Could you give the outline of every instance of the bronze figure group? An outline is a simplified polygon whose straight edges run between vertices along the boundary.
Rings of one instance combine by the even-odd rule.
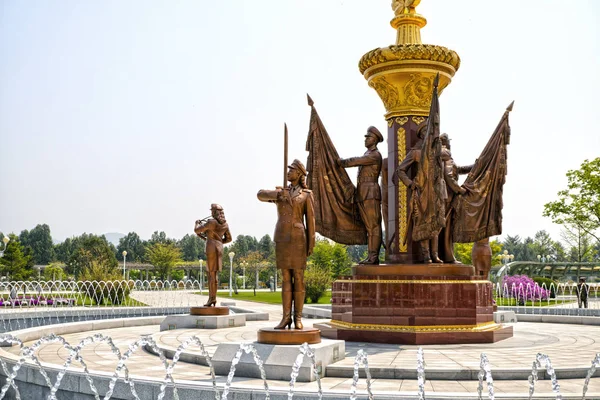
[[[309,104],[312,109],[307,148],[309,152],[307,167],[299,160],[295,160],[287,167],[286,180],[289,185],[271,190],[260,190],[257,195],[259,201],[276,203],[278,216],[274,237],[277,268],[281,270],[283,317],[275,329],[291,328],[292,321],[296,329],[303,329],[302,310],[306,294],[304,272],[315,243],[316,232],[344,244],[367,244],[368,255],[360,264],[377,265],[382,244],[382,197],[388,193],[382,193],[378,180],[382,173],[382,157],[377,147],[385,139],[376,127],[368,127],[365,137],[366,152],[362,156],[344,159],[339,156],[309,97]],[[510,131],[508,116],[513,104],[508,108],[483,152],[473,165],[459,167],[452,158],[450,140],[447,134],[440,134],[440,119],[436,77],[434,84],[430,113],[417,131],[418,140],[398,166],[391,178],[391,184],[404,184],[408,189],[408,230],[403,238],[387,239],[419,242],[423,263],[457,263],[453,250],[454,242],[473,242],[484,243],[488,237],[501,233],[502,190],[506,173],[506,147],[509,143]],[[206,306],[214,305],[218,281],[217,274],[222,266],[223,244],[232,241],[222,207],[212,204],[212,219],[196,221],[195,233],[206,240],[209,277],[209,298]],[[351,182],[345,168],[358,167],[357,187]],[[463,185],[459,185],[458,179],[461,174],[469,174]],[[287,126],[284,150],[287,161]]]

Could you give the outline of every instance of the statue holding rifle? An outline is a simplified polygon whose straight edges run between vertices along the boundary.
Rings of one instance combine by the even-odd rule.
[[[295,159],[287,168],[287,172],[283,187],[278,187],[274,190],[260,190],[257,195],[259,201],[270,202],[277,204],[278,218],[274,234],[276,263],[277,267],[282,273],[282,295],[283,317],[275,329],[291,328],[292,321],[296,329],[302,329],[302,312],[305,296],[304,271],[306,267],[307,258],[312,252],[315,242],[315,230],[314,201],[312,193],[306,186],[307,170],[301,161]],[[287,127],[286,129],[285,142],[286,146],[284,154],[287,154]],[[285,161],[288,156],[283,156]],[[289,181],[289,185],[285,184]]]

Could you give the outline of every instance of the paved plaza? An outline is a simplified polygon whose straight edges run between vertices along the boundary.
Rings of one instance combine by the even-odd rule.
[[[486,353],[495,376],[494,387],[497,395],[509,398],[526,398],[529,390],[529,384],[526,378],[538,353],[548,354],[556,370],[589,370],[593,359],[600,350],[600,327],[579,325],[518,323],[514,326],[515,337],[493,344],[433,345],[423,346],[425,362],[425,374],[435,375],[437,371],[444,370],[446,378],[452,378],[454,372],[468,370],[479,371],[480,353]],[[236,306],[270,313],[270,321],[250,321],[243,327],[214,330],[189,329],[160,332],[157,325],[102,330],[97,332],[111,337],[122,352],[143,335],[151,335],[162,349],[175,349],[188,338],[195,336],[201,340],[209,354],[213,354],[218,344],[226,342],[250,342],[255,341],[258,328],[270,326],[281,318],[281,306],[237,301]],[[336,377],[324,377],[321,382],[324,392],[349,395],[352,382],[352,372],[356,353],[362,349],[368,354],[369,366],[375,377],[387,371],[400,369],[416,371],[418,346],[359,343],[346,342],[346,359],[335,363],[334,368]],[[164,380],[165,370],[158,357],[139,349],[127,364],[131,374],[145,380],[150,379]],[[452,397],[476,396],[478,380],[441,380],[429,378],[424,389],[431,395],[443,393]],[[105,344],[94,344],[83,348],[82,355],[90,371],[112,373],[117,365],[117,358]],[[373,393],[382,395],[415,396],[418,388],[416,379],[394,379],[374,378],[372,384]],[[207,366],[179,362],[174,371],[175,381],[182,384],[208,385],[212,382]],[[49,344],[41,347],[38,353],[39,360],[45,364],[62,365],[69,354],[60,344]],[[581,398],[585,378],[572,379],[559,379],[561,393],[567,397]],[[263,382],[256,379],[236,377],[233,387],[257,389],[263,387]],[[554,399],[550,380],[540,380],[536,385],[536,393]],[[600,398],[600,378],[591,378],[586,398]],[[90,336],[92,332],[63,335],[67,341],[74,345],[84,338]],[[206,296],[176,293],[187,298],[177,300],[199,304],[206,300]],[[276,390],[288,390],[290,382],[269,380],[269,388]],[[316,391],[317,382],[303,383],[298,382],[295,387],[299,391]],[[523,380],[501,380],[503,374],[521,370]],[[358,393],[366,394],[366,382],[362,378],[358,385]],[[152,296],[142,294],[138,300],[153,304]],[[307,325],[326,321],[307,319]],[[217,383],[224,384],[226,377],[217,377]],[[198,352],[197,348],[191,347],[187,352]],[[11,348],[12,352],[18,353],[18,348]]]

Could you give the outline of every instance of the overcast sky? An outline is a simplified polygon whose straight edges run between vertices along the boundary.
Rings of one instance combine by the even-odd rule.
[[[389,0],[131,1],[4,0],[0,4],[0,232],[19,232],[41,223],[49,223],[55,241],[83,233],[136,232],[145,239],[158,229],[177,239],[192,231],[194,220],[208,215],[211,202],[223,204],[233,235],[272,235],[276,218],[275,205],[258,202],[256,191],[282,184],[282,124],[287,121],[290,131],[289,157],[306,161],[305,145],[310,112],[305,95],[309,92],[342,158],[364,153],[363,134],[370,124],[386,132],[383,104],[358,71],[358,59],[369,50],[394,44],[395,33],[388,23],[393,16]],[[565,172],[579,167],[582,161],[600,156],[600,43],[600,2],[592,0],[462,1],[424,0],[417,10],[429,20],[422,32],[423,43],[443,45],[457,51],[463,63],[441,98],[441,128],[453,138],[453,157],[458,164],[470,164],[479,155],[509,102],[515,99],[504,202],[504,234],[526,236],[546,228],[558,240],[560,229],[541,215],[544,203],[554,200],[557,192],[566,187]],[[387,154],[386,143],[379,148]]]

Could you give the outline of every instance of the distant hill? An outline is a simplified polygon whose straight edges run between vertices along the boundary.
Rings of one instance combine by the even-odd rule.
[[[119,244],[119,240],[127,235],[124,235],[126,234],[111,232],[113,233],[105,233],[104,236],[106,237],[107,241],[111,243],[116,246]]]

